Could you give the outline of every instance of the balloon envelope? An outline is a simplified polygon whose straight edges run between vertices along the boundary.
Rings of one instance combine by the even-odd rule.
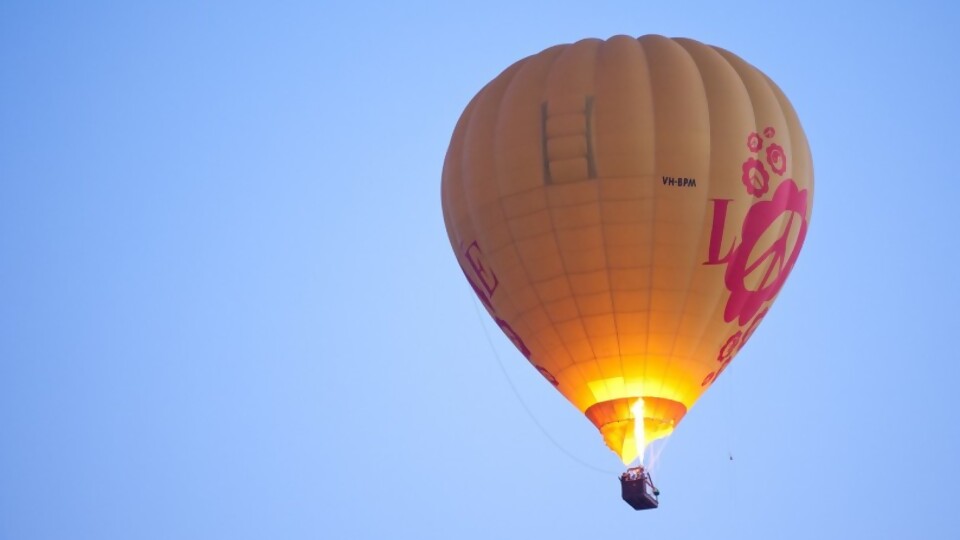
[[[442,175],[442,208],[450,242],[467,280],[494,320],[535,368],[599,429],[607,445],[627,463],[633,460],[648,442],[669,435],[706,389],[712,385],[759,325],[794,265],[806,235],[812,209],[813,174],[810,150],[795,111],[780,89],[761,72],[730,52],[687,39],[617,36],[605,41],[593,39],[553,47],[515,63],[484,87],[466,107],[453,133]]]

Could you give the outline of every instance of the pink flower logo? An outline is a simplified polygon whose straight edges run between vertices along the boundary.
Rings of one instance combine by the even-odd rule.
[[[747,145],[748,149],[752,152],[758,152],[762,147],[762,140],[756,132],[752,132],[748,137],[747,141]]]
[[[768,138],[770,138],[774,137],[775,133],[775,129],[772,127],[766,127],[763,131],[763,135]]]
[[[786,179],[777,188],[771,200],[757,202],[751,206],[744,220],[741,232],[742,242],[733,253],[725,274],[725,283],[731,294],[725,307],[724,320],[728,322],[738,319],[738,325],[744,325],[754,317],[765,302],[774,298],[782,287],[797,259],[807,231],[807,190],[799,190],[793,179]],[[762,238],[765,245],[757,246]],[[769,231],[776,234],[765,234]]]
[[[783,175],[786,169],[787,158],[782,147],[777,144],[770,144],[766,150],[766,156],[767,162],[775,173],[779,175]]]
[[[747,192],[755,197],[761,197],[768,191],[769,185],[769,175],[762,162],[750,156],[742,165],[742,181],[746,188]]]

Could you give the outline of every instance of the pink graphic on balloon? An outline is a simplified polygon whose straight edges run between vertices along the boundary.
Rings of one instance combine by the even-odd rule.
[[[758,152],[762,147],[762,139],[757,133],[753,132],[747,137],[747,145],[748,149],[752,152]]]
[[[495,274],[489,271],[484,263],[484,257],[482,252],[479,247],[478,243],[475,241],[466,248],[464,256],[470,264],[476,276],[480,281],[486,291],[488,298],[493,296],[499,282]]]
[[[737,349],[741,339],[742,331],[738,331],[729,337],[718,353],[717,361],[723,364],[729,363]]]
[[[735,334],[729,336],[725,343],[719,350],[717,360],[721,365],[718,370],[707,375],[702,382],[700,386],[705,386],[713,382],[724,371],[731,361],[734,355],[739,348],[743,332],[738,330]]]
[[[559,383],[552,373],[551,373],[545,368],[539,365],[535,365],[536,369],[555,387],[559,386]]]
[[[730,199],[711,199],[713,206],[713,220],[707,259],[703,264],[708,265],[713,265],[728,263],[736,245],[736,238],[731,242],[730,247],[724,255],[721,255],[728,207],[732,200]]]
[[[725,307],[724,320],[728,322],[738,319],[738,324],[742,326],[755,316],[765,302],[775,297],[787,278],[799,255],[807,230],[807,190],[799,190],[793,179],[786,179],[778,187],[771,200],[757,202],[751,206],[743,222],[741,234],[742,242],[736,249],[725,273],[725,282],[731,294]],[[773,241],[768,245],[758,246],[762,237],[768,241],[773,236]],[[774,236],[765,234],[768,230],[775,231]],[[790,239],[795,237],[791,250]],[[752,285],[747,284],[748,278]]]
[[[491,299],[499,284],[499,280],[491,268],[486,264],[485,259],[477,241],[473,241],[466,249],[463,254],[469,265],[470,271],[461,263],[461,268],[468,282],[475,293],[482,302],[499,327],[525,358],[554,386],[559,386],[558,380],[545,368],[534,363],[532,352],[521,337],[508,322],[497,315],[497,309],[492,305]]]
[[[783,149],[779,144],[772,144],[766,148],[766,159],[772,170],[779,175],[783,175],[786,170],[787,159]]]
[[[769,139],[770,138],[774,137],[775,133],[775,129],[772,127],[766,127],[763,131],[763,135]]]
[[[762,162],[750,156],[742,165],[742,181],[745,186],[748,193],[758,198],[764,195],[769,189],[769,175]]]

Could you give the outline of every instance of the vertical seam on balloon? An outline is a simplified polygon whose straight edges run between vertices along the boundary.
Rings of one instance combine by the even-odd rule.
[[[605,371],[594,346],[594,338],[587,333],[587,338],[593,357],[593,361],[600,376],[607,393],[608,399],[615,395],[611,386],[612,374]],[[603,238],[603,224],[602,201],[599,182],[594,182],[593,187],[596,197],[595,207],[597,212],[601,238],[601,248],[603,248],[602,242]],[[585,135],[587,139],[588,161],[588,181],[594,178],[589,174],[589,138],[591,134],[589,126],[590,118],[587,107],[590,102],[590,97],[585,95],[584,108],[584,113],[586,125]],[[596,59],[599,55],[604,42],[600,41],[597,45],[592,62],[589,66],[592,70],[591,78],[594,92],[596,91]],[[610,309],[612,312],[612,292],[608,290],[610,301]],[[582,322],[584,317],[580,312],[579,305],[577,307],[579,318]],[[619,359],[619,337],[617,337],[618,357]],[[608,272],[608,288],[609,290],[609,269]],[[606,254],[604,248],[604,258],[606,261]],[[622,361],[620,371],[622,375]],[[586,328],[584,324],[584,330],[586,335]],[[611,312],[615,324],[615,318]]]
[[[467,213],[473,233],[477,240],[486,240],[480,238],[481,227],[478,226],[478,218],[479,206],[469,204],[469,197],[465,196],[469,192],[468,188],[466,160],[462,158],[466,155],[467,132],[469,133],[469,127],[473,122],[478,112],[483,94],[490,91],[491,86],[487,84],[476,97],[476,104],[470,112],[470,116],[465,124],[468,128],[465,132],[461,145],[461,180],[463,192],[467,201]],[[489,298],[491,305],[495,307],[494,303],[499,304],[499,312],[506,310],[514,313],[518,311],[515,303],[510,296],[501,294],[497,299]],[[499,111],[503,93],[521,68],[522,64],[510,74],[510,78],[505,84],[500,96],[495,100],[489,98],[496,110]],[[498,186],[497,191],[497,204],[502,208],[501,199]],[[491,140],[495,138],[495,124],[493,131],[490,135]],[[496,182],[496,171],[494,171],[492,182]]]
[[[646,387],[650,357],[650,335],[652,324],[653,275],[656,231],[656,217],[657,203],[655,193],[651,197],[651,207],[648,243],[649,248],[648,267],[648,280],[647,289],[648,299],[646,312],[647,324],[643,357],[643,376],[641,384]],[[651,170],[654,174],[657,169],[656,106],[654,99],[654,88],[650,66],[650,57],[640,38],[636,39],[645,60],[644,64],[647,72],[648,95],[650,96],[651,110],[649,128],[652,133],[651,139]],[[645,387],[641,391],[648,393]]]
[[[747,72],[747,74],[754,74],[759,75],[763,83],[761,92],[766,91],[773,99],[773,101],[776,105],[775,109],[780,116],[780,119],[783,120],[783,124],[786,125],[786,118],[781,105],[772,88],[770,88],[769,81],[765,75],[760,74],[759,70],[758,70],[741,59],[740,61],[744,64],[754,69],[752,72]],[[755,92],[751,90],[751,86],[747,84],[742,72],[734,66],[734,68],[742,79],[749,95],[750,95],[751,105],[752,105],[757,101],[755,98]],[[763,129],[758,121],[758,117],[756,107],[753,105],[755,130],[758,134]],[[782,236],[783,232],[790,220],[784,220],[779,230],[780,234],[778,237]],[[747,296],[743,296],[737,306],[741,308],[747,299]],[[775,297],[764,302],[768,306],[772,304],[775,299]],[[738,319],[736,326],[743,326]],[[787,147],[792,149],[792,144],[788,144]],[[743,256],[748,256],[751,254],[748,253]],[[738,256],[735,254],[734,259]],[[790,166],[788,161],[788,167]]]
[[[707,357],[704,362],[700,362],[699,352],[705,335],[710,327],[710,321],[716,321],[719,314],[721,320],[720,307],[725,304],[723,299],[728,296],[729,292],[724,282],[722,287],[718,288],[706,318],[706,323],[697,337],[691,350],[695,356],[694,362],[708,366],[707,372],[714,370],[712,361],[716,359],[711,356]],[[707,46],[707,50],[715,54],[733,73],[746,99],[750,113],[753,118],[751,123],[756,131],[756,117],[751,98],[746,86],[740,74],[724,55],[715,47]],[[711,165],[711,190],[714,184],[713,179],[713,168]],[[708,202],[710,199],[710,193],[708,193]],[[725,329],[730,324],[724,324]]]
[[[473,104],[480,102],[477,95],[464,112],[468,116],[463,123],[463,131],[457,141],[458,147],[458,157],[456,181],[459,183],[459,189],[463,203],[463,208],[472,233],[476,236],[476,224],[473,216],[473,212],[467,196],[467,181],[466,162],[464,155],[466,137],[469,127],[477,106]],[[462,269],[466,272],[466,269],[461,261],[462,257],[462,245],[458,245],[456,249],[456,255]],[[461,244],[463,240],[463,235],[458,226],[458,234]]]
[[[463,154],[463,142],[465,133],[476,104],[476,96],[467,105],[455,129],[447,155],[449,160],[450,151],[455,148],[456,161],[451,164],[451,176],[455,179],[448,182],[442,180],[441,196],[445,214],[447,210],[447,201],[452,206],[458,198],[472,229],[474,226],[468,202],[465,197]],[[459,223],[454,222],[452,227],[456,232],[458,241],[462,242],[463,235]],[[458,263],[461,263],[460,245],[453,246]],[[459,198],[452,194],[453,189],[459,192]],[[446,171],[446,162],[443,170]],[[455,216],[461,218],[463,216]]]
[[[790,150],[794,156],[790,163],[797,164],[795,140],[805,148],[805,167],[809,169],[811,183],[803,189],[808,190],[808,207],[806,219],[808,228],[812,219],[812,200],[814,193],[813,179],[814,175],[811,152],[797,114],[783,92],[775,82],[766,75],[762,74],[773,92],[776,99],[784,116],[788,130],[790,141]],[[796,172],[790,164],[793,174],[789,176],[796,181]],[[785,113],[789,110],[793,113],[789,116]]]
[[[562,345],[570,359],[571,365],[576,367],[581,379],[586,380],[581,369],[578,365],[577,358],[566,341],[547,311],[544,301],[527,271],[526,266],[521,258],[521,263],[527,276],[527,280],[534,288],[541,306],[550,318],[550,324],[554,331],[560,338]],[[563,276],[570,294],[568,298],[573,301],[578,313],[577,319],[581,324],[581,328],[586,335],[586,331],[579,315],[579,308],[576,302],[563,260],[563,256],[556,235],[556,224],[548,203],[547,208],[551,223],[553,244],[560,263]],[[547,102],[545,92],[550,75],[557,60],[573,46],[567,45],[550,59],[545,68],[539,82],[541,90],[542,102],[545,108]],[[543,195],[549,199],[549,194],[545,191]],[[545,184],[544,190],[549,189]]]
[[[600,247],[602,251],[605,265],[606,289],[609,299],[610,316],[613,323],[614,335],[617,347],[617,357],[619,365],[619,375],[622,380],[624,391],[626,391],[628,384],[624,366],[620,329],[617,320],[617,311],[613,286],[610,263],[606,240],[607,236],[606,232],[607,226],[603,218],[603,210],[604,201],[602,185],[603,180],[598,178],[597,166],[595,159],[593,141],[594,132],[593,127],[593,110],[595,98],[588,95],[587,102],[587,124],[588,166],[590,177],[597,180],[595,185],[597,190],[598,206],[600,213]],[[598,92],[598,75],[601,57],[604,47],[609,47],[609,40],[599,43],[594,60],[593,85],[594,96]],[[622,457],[622,446],[620,454]]]
[[[761,91],[767,92],[772,96],[776,111],[782,121],[784,126],[788,126],[782,103],[778,99],[776,93],[771,86],[771,80],[754,67],[753,70],[748,72],[758,74],[763,82]],[[751,88],[744,80],[744,84],[750,97],[752,107],[755,119],[755,131],[760,134],[762,127],[758,121],[756,106],[752,106],[755,101],[754,97],[756,92],[751,92]],[[787,226],[792,220],[787,219],[782,221],[777,238],[781,238]],[[764,303],[768,309],[776,301],[776,297],[768,299]],[[790,154],[793,154],[792,149],[792,139],[788,136],[790,142],[785,146],[791,150]],[[742,326],[738,318],[732,326],[737,327]],[[734,67],[743,80],[744,78],[743,74],[734,66]],[[742,306],[746,299],[745,296],[737,306]],[[739,60],[749,67],[753,67],[741,59]],[[785,174],[781,182],[787,178]],[[783,271],[783,267],[781,264],[781,271]],[[740,347],[746,344],[741,343]],[[746,321],[747,325],[751,321]],[[743,256],[751,255],[748,253]],[[788,161],[788,167],[791,165]],[[714,379],[714,384],[717,379]],[[779,290],[777,295],[779,297]]]
[[[603,179],[597,179],[598,175],[595,161],[593,141],[594,132],[592,124],[593,116],[594,97],[598,90],[597,82],[600,63],[599,59],[605,46],[608,46],[609,41],[602,41],[597,47],[594,58],[592,78],[593,95],[587,96],[585,105],[587,128],[586,135],[587,141],[588,169],[590,178],[596,180],[594,185],[597,195],[597,207],[600,214],[600,241],[599,246],[602,251],[606,281],[606,291],[609,301],[610,318],[613,324],[614,336],[617,348],[617,361],[619,365],[618,374],[622,381],[623,391],[627,389],[627,380],[625,376],[621,343],[611,276],[610,262],[606,244],[606,224],[603,218],[603,211],[604,197],[601,183]],[[608,398],[616,399],[607,382]],[[601,371],[605,381],[610,379]],[[622,447],[618,455],[622,456]]]
[[[761,77],[764,83],[764,88],[771,94],[776,105],[776,109],[780,116],[782,121],[782,125],[786,127],[785,134],[786,141],[780,141],[784,142],[783,147],[789,149],[788,159],[786,169],[780,180],[781,184],[788,179],[793,179],[794,175],[794,159],[796,156],[793,143],[793,135],[787,117],[783,103],[780,99],[778,93],[775,89],[772,80],[758,70],[758,73]],[[792,218],[782,220],[781,226],[775,238],[782,238],[784,234],[789,235],[790,231],[789,225],[793,222]],[[774,304],[782,289],[782,284],[781,289],[777,291],[776,295],[765,302],[768,310]],[[780,272],[791,270],[785,267],[790,254],[788,252],[780,263]],[[801,217],[806,220],[806,215]]]
[[[530,352],[529,357],[525,358],[532,367],[543,361],[539,354],[534,356],[531,346],[535,340],[537,346],[536,349],[542,354],[548,356],[548,352],[542,341],[538,332],[534,332],[526,321],[526,316],[533,308],[522,311],[511,299],[512,311],[514,315],[513,329],[521,338]],[[494,124],[494,147],[496,144],[496,134],[504,116],[503,100],[520,78],[520,74],[530,65],[526,62],[534,57],[524,58],[524,64],[515,71],[506,82],[500,97],[497,101],[496,114],[496,120]],[[538,293],[534,282],[531,278],[523,258],[517,247],[516,239],[511,230],[511,237],[510,248],[514,250],[524,272],[526,284],[533,289],[539,302],[539,307],[543,310],[543,302]],[[506,220],[506,210],[503,203],[504,199],[499,187],[499,166],[496,158],[498,154],[494,150],[494,179],[498,187],[497,203]]]
[[[595,398],[589,386],[590,378],[584,376],[582,365],[589,362],[593,362],[594,366],[601,377],[608,393],[610,389],[609,384],[603,375],[596,349],[583,320],[584,316],[577,301],[578,297],[570,283],[569,275],[563,257],[563,252],[560,248],[560,243],[555,233],[554,239],[560,257],[560,261],[570,293],[570,299],[572,300],[577,313],[576,320],[579,324],[585,338],[585,342],[589,348],[591,358],[580,359],[571,354],[582,380],[587,384],[583,391],[588,392],[587,396],[592,402]],[[547,75],[548,80],[553,73],[556,62],[563,53],[555,57],[549,68]],[[582,47],[584,42],[577,42],[569,46],[565,53],[573,51],[574,47]],[[600,213],[599,192],[596,203],[596,212]],[[556,231],[556,224],[552,212],[550,218]]]
[[[728,62],[737,74],[741,81],[748,96],[750,107],[753,117],[753,126],[755,134],[762,131],[758,117],[755,96],[745,78],[745,73],[739,69],[737,63],[730,60],[725,51],[718,51]],[[726,305],[732,300],[732,296],[727,295],[727,301],[717,305],[713,316],[715,317],[719,314],[721,319],[725,320],[725,315]],[[732,320],[726,324],[728,335],[734,329],[740,326],[738,320],[735,324]],[[727,264],[725,271],[725,276],[730,264],[732,264],[739,256],[735,246],[733,254]],[[724,278],[724,288],[728,293],[732,294],[726,284],[726,276]],[[743,297],[738,305],[741,306],[746,297]],[[718,377],[715,377],[710,385],[714,384]],[[720,308],[723,303],[723,313]],[[742,223],[741,228],[740,232],[742,233]]]
[[[554,232],[553,236],[555,247],[559,256],[561,265],[567,286],[570,291],[569,297],[572,301],[577,314],[575,320],[579,323],[592,357],[592,361],[596,364],[597,370],[602,375],[597,357],[597,354],[586,328],[577,298],[578,295],[574,292],[570,282],[569,275],[557,235],[557,231],[556,222],[552,211],[550,215],[551,222]],[[563,51],[554,57],[547,69],[545,78],[543,82],[543,88],[546,90],[558,60],[564,55],[573,51],[574,47],[581,46],[582,41],[570,45]],[[585,382],[589,382],[587,377],[585,377],[577,357],[568,348],[568,352],[573,360],[573,364],[577,367],[578,371]],[[586,391],[592,392],[587,384]],[[599,214],[599,200],[597,201],[598,207],[597,211]],[[544,95],[544,102],[547,102],[546,95]]]
[[[690,296],[690,288],[695,279],[698,269],[696,263],[699,259],[703,238],[702,230],[705,213],[700,213],[700,222],[696,229],[701,232],[696,242],[696,246],[691,254],[693,260],[689,266],[691,269],[688,281],[682,292],[683,296],[676,328],[674,332],[669,354],[665,364],[657,394],[658,398],[663,395],[664,382],[668,378],[668,374],[673,363],[679,335],[683,327],[683,323],[686,316],[686,309]],[[697,76],[700,81],[701,94],[707,113],[707,131],[708,137],[707,150],[710,155],[707,160],[708,164],[712,161],[712,146],[710,142],[711,123],[710,118],[710,105],[704,79],[700,67],[696,59],[682,43],[672,40],[680,47],[694,65]]]
[[[725,334],[729,334],[740,325],[726,322],[724,313],[726,306],[732,298],[732,293],[726,285],[726,274],[730,264],[737,258],[736,247],[734,244],[732,254],[724,268],[724,285],[723,289],[724,293],[719,297],[720,299],[713,309],[711,317],[725,321]],[[742,72],[732,60],[728,56],[729,52],[715,47],[713,47],[734,71],[740,81],[747,98],[752,118],[753,133],[759,133],[761,129],[753,96]],[[738,235],[742,236],[742,221],[737,230]],[[718,377],[715,377],[710,383],[711,387],[716,381]],[[748,211],[743,213],[746,217]],[[717,345],[722,345],[723,336],[720,344]]]

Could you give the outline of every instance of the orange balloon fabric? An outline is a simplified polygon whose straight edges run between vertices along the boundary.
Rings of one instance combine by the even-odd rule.
[[[442,173],[442,208],[450,242],[465,276],[490,315],[532,365],[599,429],[607,445],[629,464],[648,442],[669,435],[706,389],[713,384],[762,321],[796,261],[810,222],[813,196],[813,170],[809,146],[794,109],[779,88],[760,71],[728,51],[687,39],[617,36],[605,41],[593,39],[552,47],[515,63],[484,87],[466,107],[453,133]],[[643,415],[643,441],[635,440],[635,421]]]

